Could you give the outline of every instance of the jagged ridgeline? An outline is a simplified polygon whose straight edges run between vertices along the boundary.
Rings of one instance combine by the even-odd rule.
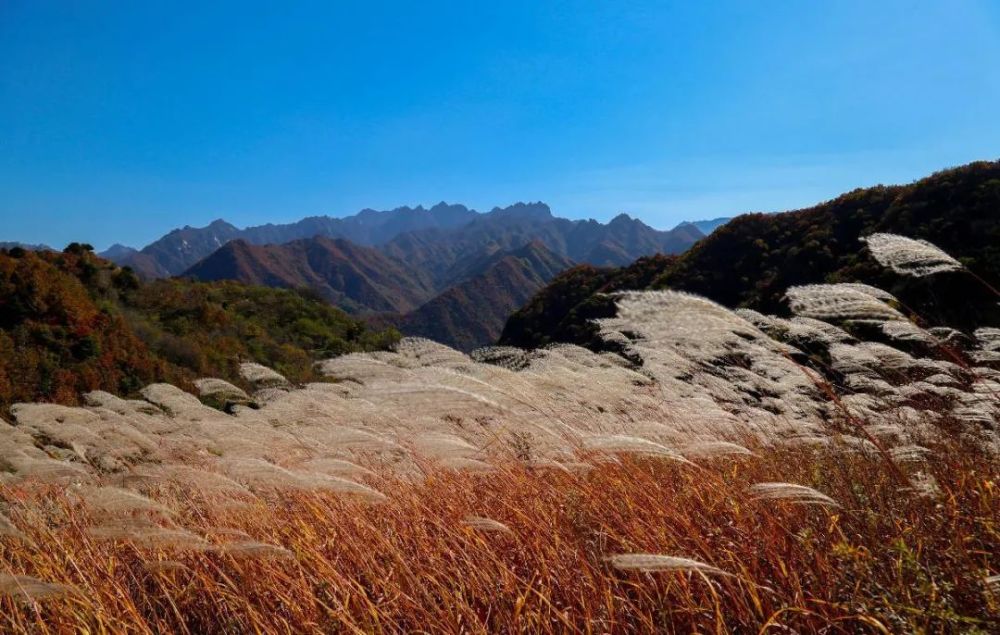
[[[314,380],[313,361],[346,352],[383,348],[398,339],[394,331],[374,331],[309,293],[254,287],[233,282],[200,283],[184,280],[140,281],[128,268],[120,268],[96,256],[83,245],[72,245],[61,253],[20,249],[0,250],[0,409],[5,417],[8,405],[20,401],[50,401],[67,404],[79,403],[81,393],[99,389],[125,396],[132,395],[151,382],[166,381],[190,388],[192,379],[209,374],[242,384],[238,369],[240,361],[256,361],[275,367],[295,381]]]
[[[673,289],[697,293],[729,307],[742,307],[784,316],[790,315],[784,292],[794,285],[842,282],[863,282],[889,291],[927,325],[947,325],[969,331],[979,325],[1000,323],[997,303],[984,286],[965,272],[945,272],[933,277],[912,278],[879,264],[868,256],[859,238],[881,231],[934,242],[995,288],[1000,286],[1000,162],[979,162],[935,174],[910,185],[859,189],[812,208],[780,214],[748,214],[734,219],[676,258],[641,259],[631,266],[614,269],[580,266],[559,276],[509,319],[499,343],[532,349],[553,342],[571,342],[594,348],[600,344],[592,318],[613,316],[614,309],[605,293],[629,289]]]

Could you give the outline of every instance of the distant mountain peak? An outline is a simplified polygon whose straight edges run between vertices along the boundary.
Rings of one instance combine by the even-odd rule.
[[[554,218],[548,205],[542,202],[533,202],[529,203],[519,202],[504,208],[494,207],[489,213],[490,216],[496,218],[512,218],[528,220],[539,220],[544,221]]]
[[[719,227],[729,222],[733,218],[729,217],[719,217],[714,219],[690,221],[685,221],[677,225],[674,229],[680,229],[686,227],[693,227],[697,229],[703,234],[707,236]]]
[[[614,228],[627,228],[631,227],[640,228],[647,230],[652,230],[652,228],[640,219],[629,215],[628,213],[622,212],[615,216],[608,224],[609,227]]]
[[[237,227],[223,219],[219,218],[212,221],[207,225],[203,227],[197,227],[190,225],[186,225],[181,228],[172,230],[168,235],[173,234],[211,230],[214,231],[224,230],[223,229],[231,231],[239,231]]]
[[[115,243],[107,249],[99,253],[99,256],[108,260],[115,261],[119,259],[128,257],[138,253],[136,249],[119,243]]]

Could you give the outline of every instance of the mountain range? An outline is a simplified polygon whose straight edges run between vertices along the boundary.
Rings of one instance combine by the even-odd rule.
[[[403,252],[420,259],[419,251],[432,251],[430,258],[440,260],[448,250],[453,252],[452,260],[461,259],[473,251],[495,245],[499,248],[514,248],[538,238],[554,251],[578,262],[614,265],[626,264],[636,257],[655,251],[674,252],[684,249],[704,234],[694,226],[686,223],[670,231],[659,231],[623,214],[606,225],[593,220],[571,220],[555,217],[544,203],[521,203],[483,213],[465,207],[442,202],[428,209],[421,206],[379,211],[368,209],[344,218],[317,216],[286,224],[268,224],[241,229],[221,219],[201,228],[187,227],[174,230],[140,250],[117,244],[98,255],[135,270],[141,277],[152,278],[179,275],[230,241],[240,239],[254,245],[279,244],[319,236],[344,239],[361,246],[379,247],[397,258]],[[446,243],[461,243],[451,249]]]
[[[478,214],[464,206],[441,203],[429,209],[404,207],[388,211],[365,209],[354,215],[343,218],[324,216],[308,217],[290,224],[268,224],[240,229],[220,218],[202,229],[188,226],[174,230],[140,250],[117,244],[99,255],[120,264],[130,266],[141,275],[148,278],[165,277],[180,274],[231,240],[241,239],[251,244],[279,244],[316,236],[347,239],[360,245],[373,245],[382,243],[402,233],[421,229],[458,227],[472,220]]]
[[[507,316],[561,271],[578,262],[610,267],[625,265],[644,255],[681,252],[704,236],[695,224],[686,223],[670,231],[659,231],[623,213],[604,225],[594,220],[571,220],[555,217],[544,203],[520,203],[481,214],[464,206],[441,203],[428,209],[404,207],[388,211],[365,210],[347,218],[314,217],[284,225],[265,225],[240,229],[220,219],[203,228],[187,227],[173,231],[139,251],[117,245],[100,255],[149,278],[180,276],[206,281],[228,280],[273,287],[311,289],[332,304],[353,313],[398,326],[404,333],[429,336],[464,350],[493,342],[499,335]]]

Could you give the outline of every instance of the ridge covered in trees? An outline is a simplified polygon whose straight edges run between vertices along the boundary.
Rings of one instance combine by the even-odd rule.
[[[966,273],[953,273],[929,279],[903,278],[878,266],[869,256],[859,238],[875,232],[888,232],[931,241],[956,257],[993,287],[1000,287],[1000,162],[982,162],[942,171],[908,185],[858,189],[811,208],[778,214],[752,213],[735,218],[679,256],[639,260],[624,268],[577,267],[560,275],[508,320],[499,343],[533,349],[554,342],[572,342],[594,348],[596,329],[588,320],[612,315],[614,305],[600,294],[632,289],[675,289],[702,295],[729,307],[744,307],[775,314],[788,314],[783,295],[790,286],[812,283],[858,281],[886,289],[899,298],[913,314],[931,323],[959,326],[1000,322],[1000,313],[994,298],[983,292],[983,286]]]
[[[50,401],[76,405],[81,393],[98,389],[130,396],[150,382],[165,381],[185,386],[197,377],[215,376],[240,384],[238,369],[240,361],[255,361],[272,367],[296,382],[316,380],[311,362],[345,352],[385,348],[399,336],[393,330],[374,331],[309,292],[255,287],[233,282],[208,283],[174,279],[144,283],[128,268],[119,267],[94,255],[88,245],[73,244],[61,252],[36,252],[18,248],[0,251],[0,413],[19,401]]]

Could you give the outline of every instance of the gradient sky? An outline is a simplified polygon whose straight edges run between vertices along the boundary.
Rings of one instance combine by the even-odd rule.
[[[624,210],[661,229],[689,219],[807,206],[858,186],[906,182],[948,166],[1000,156],[1000,3],[992,1],[648,2],[253,2],[0,0],[0,239],[63,245],[72,240],[143,245],[174,227],[225,218],[238,225],[288,221],[315,214],[347,215],[367,206],[380,209],[446,200],[485,209],[522,200],[546,200],[558,215],[605,220]]]

